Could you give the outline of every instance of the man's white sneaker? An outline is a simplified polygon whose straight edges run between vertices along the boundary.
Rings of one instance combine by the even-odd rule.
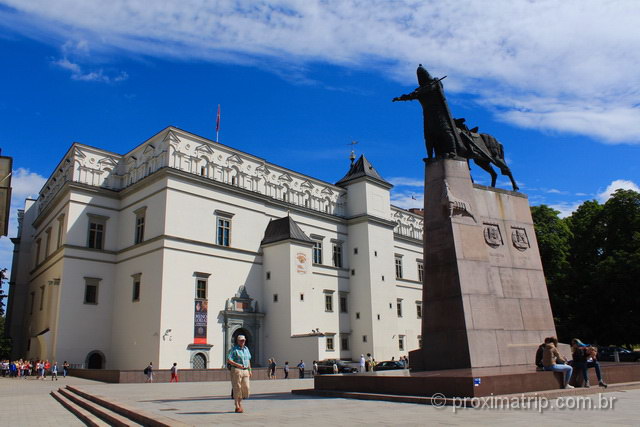
[[[571,385],[568,384],[564,386],[564,389],[574,389],[575,387]]]

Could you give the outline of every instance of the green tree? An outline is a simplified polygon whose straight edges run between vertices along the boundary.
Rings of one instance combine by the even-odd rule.
[[[570,272],[569,258],[570,254],[570,243],[572,235],[566,221],[559,217],[560,213],[546,205],[540,205],[531,208],[534,225],[550,299],[559,336],[564,340],[569,331],[567,322],[569,317],[573,298],[570,283],[567,279]]]

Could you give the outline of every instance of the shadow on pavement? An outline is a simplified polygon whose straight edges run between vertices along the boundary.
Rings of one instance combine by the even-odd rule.
[[[253,394],[246,400],[294,400],[309,399],[309,396],[297,395],[292,394],[289,392],[280,392],[276,393],[267,393]],[[162,399],[144,400],[139,402],[160,403],[196,401],[226,400],[232,401],[233,400],[230,395],[219,396],[206,396],[190,397],[170,399]]]

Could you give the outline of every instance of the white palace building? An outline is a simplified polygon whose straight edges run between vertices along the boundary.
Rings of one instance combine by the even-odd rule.
[[[150,361],[164,369],[176,361],[180,367],[222,368],[226,352],[238,333],[246,334],[255,365],[265,365],[267,358],[275,357],[279,364],[335,358],[358,360],[361,354],[371,353],[378,361],[406,354],[420,345],[422,306],[422,215],[390,205],[390,184],[383,179],[363,155],[353,163],[345,176],[333,185],[171,126],[123,155],[75,142],[53,171],[36,200],[28,200],[19,217],[20,227],[15,242],[7,321],[15,358],[66,360],[73,365],[108,369],[141,369]]]

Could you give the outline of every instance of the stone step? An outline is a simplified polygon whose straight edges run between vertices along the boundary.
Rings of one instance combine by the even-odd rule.
[[[75,403],[57,391],[50,391],[50,395],[69,411],[73,414],[79,419],[86,424],[91,427],[107,427],[110,425],[105,422],[99,418]]]
[[[122,403],[109,400],[102,396],[89,393],[75,386],[66,385],[66,389],[96,404],[108,409],[141,425],[153,427],[183,427],[190,426],[177,420],[160,415],[153,414]]]
[[[60,388],[58,392],[67,399],[105,421],[110,425],[116,427],[131,427],[140,426],[141,424],[135,422],[117,413],[79,395],[72,392],[72,391]]]

